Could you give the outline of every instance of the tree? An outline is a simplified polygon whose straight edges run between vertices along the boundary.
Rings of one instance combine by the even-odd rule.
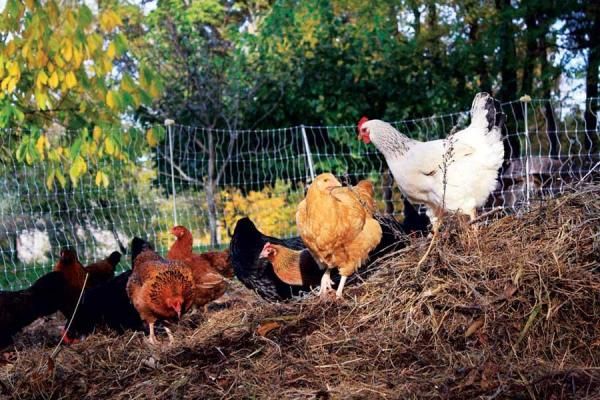
[[[172,164],[183,187],[195,186],[203,189],[206,194],[212,245],[218,245],[217,189],[229,165],[238,136],[236,131],[243,126],[246,107],[252,103],[255,93],[265,80],[252,69],[244,49],[235,46],[241,24],[246,21],[240,14],[240,9],[250,12],[255,8],[244,2],[234,2],[226,7],[216,0],[187,2],[173,1],[159,1],[156,9],[151,12],[146,21],[149,27],[148,40],[149,45],[144,50],[144,60],[158,71],[169,84],[161,98],[154,104],[153,109],[147,109],[139,115],[146,121],[161,122],[166,118],[173,118],[177,123],[206,128],[187,143],[200,156],[194,160],[173,159],[158,148],[156,150],[161,158]],[[174,137],[176,147],[190,138],[181,136]],[[223,154],[222,160],[217,160],[217,154]],[[218,133],[216,127],[227,131]]]
[[[129,50],[129,41],[124,32],[124,20],[131,24],[139,17],[139,9],[131,4],[111,1],[102,3],[102,7],[95,13],[86,5],[70,1],[8,0],[0,21],[0,127],[11,127],[2,135],[13,135],[17,160],[28,163],[41,162],[48,164],[47,186],[51,188],[57,180],[62,187],[67,184],[65,177],[67,170],[72,184],[76,185],[86,172],[95,173],[97,185],[108,186],[110,171],[93,168],[106,158],[128,163],[132,155],[125,148],[130,136],[139,133],[136,129],[122,129],[124,116],[144,104],[148,104],[160,93],[161,85],[155,74],[145,65],[138,63],[133,71],[118,70],[115,66],[120,60],[133,57]]]

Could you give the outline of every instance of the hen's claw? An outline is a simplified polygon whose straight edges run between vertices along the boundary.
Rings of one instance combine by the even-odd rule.
[[[333,282],[330,276],[330,269],[327,269],[324,273],[321,279],[321,283],[319,292],[319,296],[322,298],[326,298],[328,294],[332,289],[332,286]]]

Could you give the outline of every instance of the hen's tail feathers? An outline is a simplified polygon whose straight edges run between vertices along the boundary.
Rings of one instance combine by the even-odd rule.
[[[471,127],[484,128],[489,132],[499,132],[499,138],[502,134],[502,129],[506,120],[506,115],[501,110],[500,103],[487,93],[483,92],[476,95],[473,101],[471,111]]]
[[[134,237],[131,244],[131,263],[133,267],[133,265],[135,260],[140,253],[146,250],[153,250],[153,246],[147,241],[138,237]]]
[[[116,251],[115,251],[111,253],[107,259],[107,260],[114,268],[119,263],[122,255],[120,252]]]

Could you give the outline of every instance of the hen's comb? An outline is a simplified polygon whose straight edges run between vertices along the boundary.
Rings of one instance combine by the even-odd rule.
[[[361,127],[363,123],[367,122],[369,120],[368,117],[364,116],[359,120],[358,124],[358,128],[360,128]]]

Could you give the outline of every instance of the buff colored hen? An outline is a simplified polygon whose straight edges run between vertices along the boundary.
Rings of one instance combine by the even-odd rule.
[[[336,292],[337,298],[341,297],[346,280],[351,275],[367,260],[369,252],[379,245],[382,237],[382,229],[380,225],[372,216],[375,209],[373,185],[368,181],[360,181],[356,187],[343,187],[339,181],[330,173],[318,175],[308,189],[306,197],[298,206],[296,217],[298,230],[301,237],[318,263],[326,269],[321,280],[320,296],[326,296],[331,287],[332,283],[330,276],[331,269],[338,268],[341,278]]]

